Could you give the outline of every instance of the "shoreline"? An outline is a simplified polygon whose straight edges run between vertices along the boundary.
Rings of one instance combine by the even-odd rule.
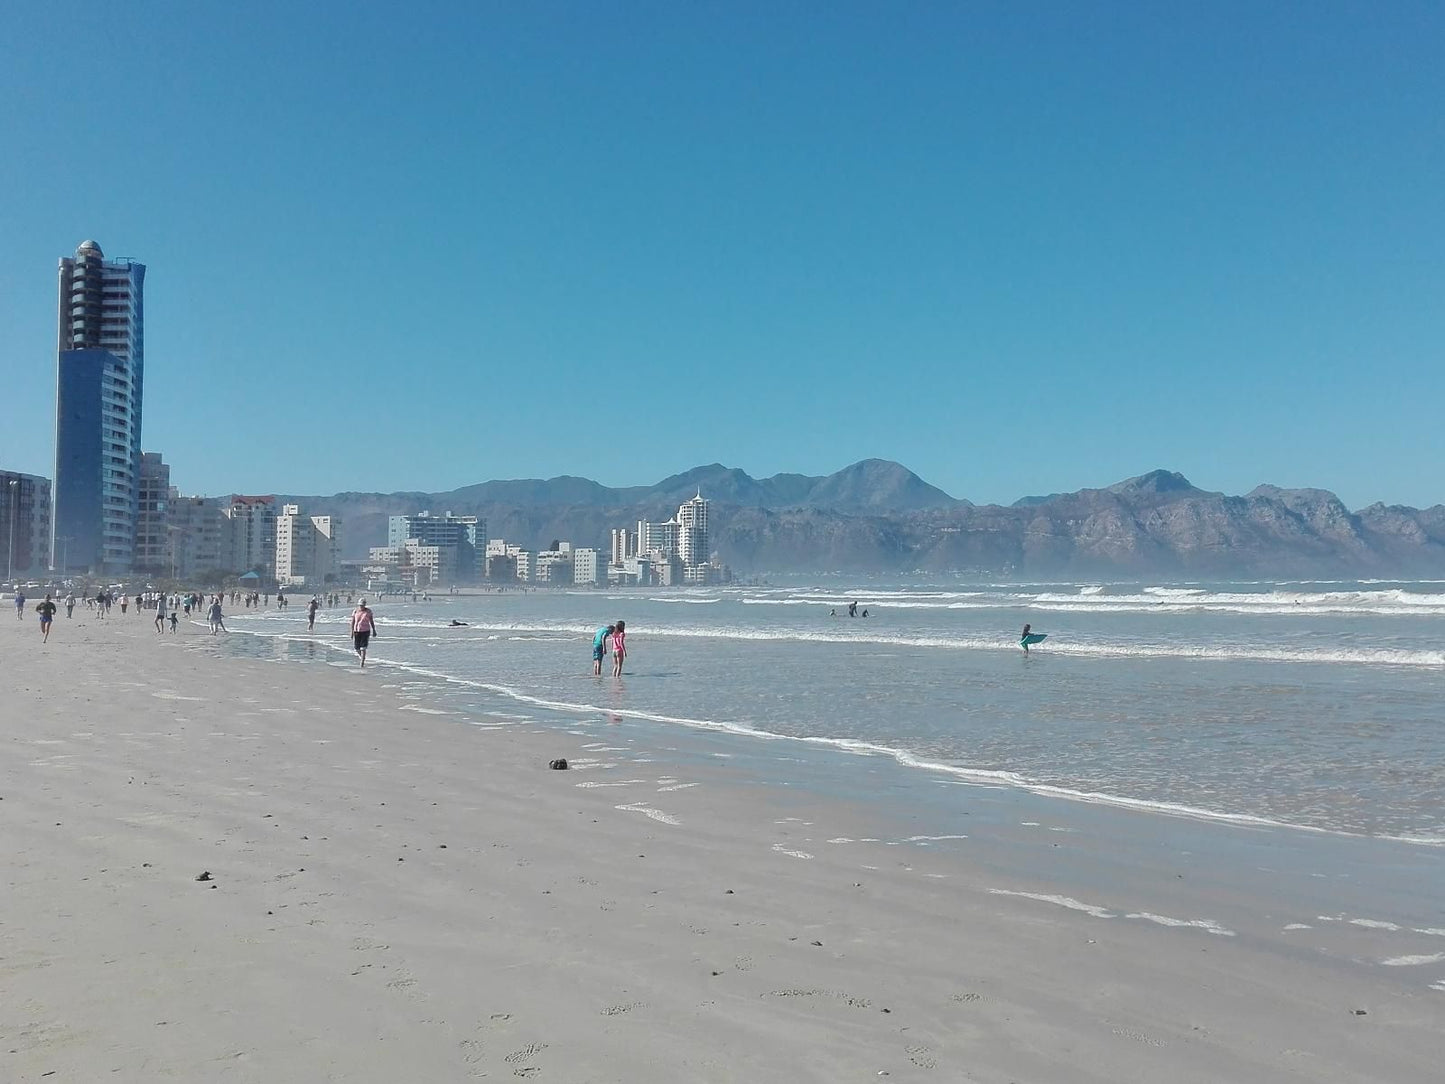
[[[605,713],[666,728],[675,727],[698,733],[728,734],[747,741],[779,742],[851,755],[876,756],[891,760],[906,770],[936,774],[958,784],[983,787],[1000,786],[1042,798],[1225,826],[1272,829],[1427,848],[1445,848],[1445,835],[1377,832],[1295,822],[1257,813],[1222,810],[1101,791],[1086,791],[1062,784],[1028,778],[1016,772],[948,763],[907,749],[859,739],[821,735],[796,735],[764,730],[743,723],[687,718],[626,707],[562,701],[533,695],[502,684],[461,677],[409,663],[378,657],[373,649],[371,666],[397,671],[436,683],[438,688],[453,686],[506,698],[527,709],[549,711],[565,716],[584,716]],[[276,634],[238,625],[232,632],[266,643],[285,645],[289,652],[319,647],[340,659],[352,656],[350,648],[339,639],[296,631]],[[481,632],[496,626],[468,625]]]
[[[1396,962],[1445,952],[1445,919],[1412,930],[1377,909],[1328,919],[1280,912],[1240,870],[1269,857],[1289,894],[1350,904],[1370,872],[1407,880],[1440,865],[1429,847],[1327,871],[1311,867],[1346,851],[1273,830],[1232,829],[969,785],[965,828],[916,832],[927,811],[887,796],[922,772],[841,752],[792,759],[809,784],[782,782],[740,738],[578,717],[565,726],[465,712],[431,686],[385,689],[387,674],[230,657],[200,628],[160,637],[140,618],[65,621],[42,649],[33,620],[0,627],[15,711],[0,779],[0,814],[9,830],[11,901],[0,929],[6,1074],[17,1080],[228,1076],[245,1080],[463,1080],[516,1074],[575,1081],[942,1079],[1112,1080],[1431,1079],[1445,1008],[1445,964]],[[845,793],[860,771],[876,780],[882,798],[860,804]],[[553,755],[575,761],[566,774],[544,768]]]

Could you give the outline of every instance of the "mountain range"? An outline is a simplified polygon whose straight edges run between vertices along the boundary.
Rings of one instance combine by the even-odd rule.
[[[487,517],[489,536],[543,549],[555,538],[606,550],[610,528],[668,518],[680,503],[700,492],[710,501],[712,547],[735,571],[1000,573],[1021,576],[1422,576],[1445,575],[1445,504],[1423,509],[1377,504],[1352,512],[1330,491],[1259,486],[1241,497],[1201,490],[1179,473],[1159,469],[1100,489],[1022,498],[1010,506],[978,505],[951,496],[895,462],[868,459],[823,477],[784,473],[761,479],[719,464],[703,465],[650,486],[611,488],[581,477],[490,481],[445,492],[367,493],[281,497],[311,513],[343,517],[346,556],[364,556],[369,546],[385,544],[387,515],[426,510]]]

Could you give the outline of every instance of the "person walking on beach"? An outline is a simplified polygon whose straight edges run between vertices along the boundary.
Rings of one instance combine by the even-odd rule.
[[[167,613],[166,598],[163,593],[158,599],[156,605],[156,614],[154,622],[157,633],[164,633],[164,624]]]
[[[65,602],[66,610],[68,619],[72,618],[76,600],[73,591],[67,595]]]
[[[625,621],[620,620],[615,623],[612,634],[612,649],[614,658],[613,669],[613,675],[619,678],[622,674],[623,666],[626,653],[625,642]]]
[[[24,609],[27,599],[23,592],[17,588],[14,598],[17,617],[18,620],[24,620]]]
[[[307,606],[308,624],[308,631],[314,630],[314,624],[319,606],[317,598],[313,596]]]
[[[209,614],[209,622],[211,633],[213,636],[219,631],[226,631],[223,620],[221,600],[221,596],[218,594],[210,607]]]
[[[354,649],[359,656],[361,667],[365,667],[369,641],[376,631],[376,623],[374,615],[363,598],[351,616],[351,627]]]
[[[57,608],[50,595],[46,594],[44,600],[35,607],[39,615],[43,643],[47,642]]]
[[[176,634],[178,623],[178,613],[176,610],[172,610],[169,616],[169,624],[171,634]]]
[[[608,639],[612,636],[616,628],[614,624],[597,629],[595,634],[592,647],[593,667],[594,676],[601,676],[603,660],[607,650]]]

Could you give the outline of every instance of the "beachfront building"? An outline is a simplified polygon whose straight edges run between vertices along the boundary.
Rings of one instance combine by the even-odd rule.
[[[331,516],[310,516],[303,513],[297,504],[284,505],[276,520],[275,577],[279,585],[318,587],[335,580],[340,553],[341,519]]]
[[[679,506],[675,519],[678,525],[678,539],[676,552],[685,567],[707,564],[710,555],[709,546],[708,515],[709,502],[702,498],[699,490],[696,496]]]
[[[225,514],[230,499],[181,495],[175,487],[171,487],[166,501],[165,522],[168,550],[168,572],[173,579],[186,580],[234,571],[231,565],[230,522]]]
[[[0,547],[4,547],[3,555],[5,579],[10,580],[23,575],[37,574],[46,570],[50,563],[51,486],[49,479],[24,473],[0,470]]]
[[[134,561],[141,461],[140,447],[143,391],[143,289],[146,266],[130,259],[106,260],[98,243],[85,240],[73,256],[60,259],[54,488],[50,564],[64,574],[85,571],[107,576],[129,572]]]
[[[554,548],[537,553],[533,564],[532,581],[538,583],[561,584],[571,584],[573,580],[573,554],[569,543],[554,544]],[[562,545],[568,547],[563,550]]]
[[[613,528],[610,533],[610,566],[621,567],[628,558],[636,556],[638,552],[638,538],[637,533],[627,528]]]
[[[255,572],[266,582],[274,578],[275,564],[277,507],[275,495],[254,496],[232,495],[224,512],[229,524],[229,568],[238,573]]]
[[[167,529],[168,519],[167,512],[170,493],[170,469],[158,452],[143,452],[140,464],[134,551],[131,569],[137,572],[159,574],[170,569],[171,549]]]
[[[703,498],[699,490],[696,496],[683,503],[672,518],[662,523],[639,521],[636,529],[635,554],[626,556],[627,529],[613,529],[613,559],[608,571],[608,581],[624,584],[636,583],[642,585],[712,584],[730,581],[730,571],[710,557],[709,501]]]
[[[455,516],[449,511],[441,515],[424,512],[388,517],[388,546],[395,548],[437,549],[439,553],[425,556],[426,565],[439,577],[430,581],[444,583],[471,582],[485,576],[488,543],[485,519],[475,516]]]
[[[486,576],[489,581],[506,583],[516,581],[518,577],[515,557],[502,552],[486,555]]]
[[[605,565],[602,564],[600,551],[589,548],[578,548],[572,552],[573,582],[577,585],[593,586],[605,581]]]

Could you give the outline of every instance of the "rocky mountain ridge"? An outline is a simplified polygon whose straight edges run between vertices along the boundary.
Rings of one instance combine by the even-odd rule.
[[[346,521],[346,551],[354,557],[385,541],[387,515],[426,509],[487,516],[489,534],[538,548],[560,538],[605,549],[610,528],[668,516],[699,489],[711,503],[713,548],[739,572],[789,571],[910,572],[974,572],[1029,576],[1412,577],[1445,575],[1445,504],[1422,510],[1376,503],[1353,513],[1330,491],[1259,486],[1242,497],[1204,491],[1176,472],[1157,470],[1102,488],[1024,499],[1010,506],[978,505],[951,497],[896,463],[869,459],[824,478],[782,473],[762,480],[719,464],[699,467],[649,486],[613,489],[583,478],[489,482],[445,492],[287,497],[315,513],[339,514]]]

